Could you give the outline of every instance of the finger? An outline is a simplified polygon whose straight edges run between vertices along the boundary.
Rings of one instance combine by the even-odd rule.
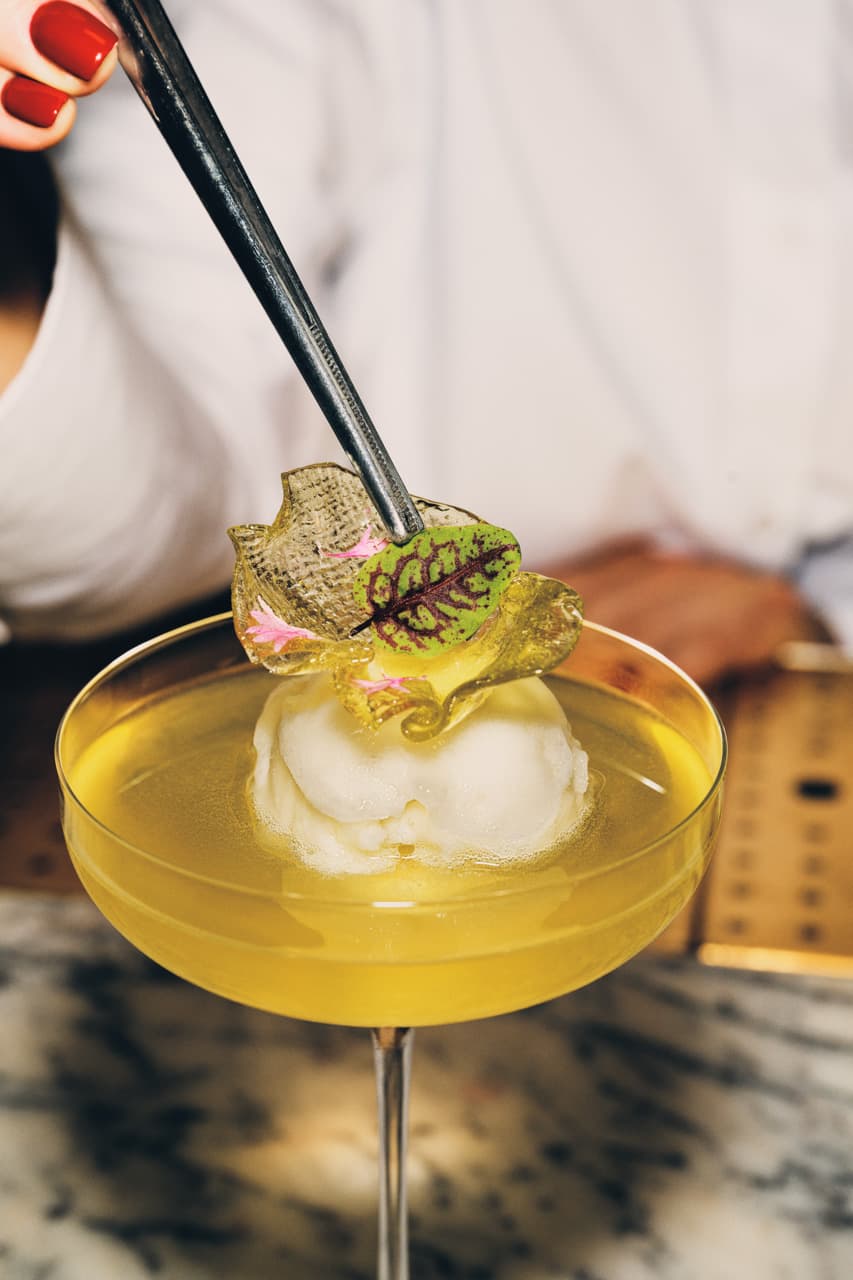
[[[111,74],[117,59],[117,34],[88,2],[72,3],[67,0],[51,0],[39,5],[18,0],[4,20],[2,58],[4,69],[51,87],[70,96],[79,97],[95,92]]]
[[[757,575],[752,571],[714,561],[673,561],[661,560],[646,578],[646,591],[633,601],[637,625],[654,632],[656,645],[666,652],[683,637],[692,635],[721,637],[727,645],[732,646],[763,629],[772,606],[777,600],[787,603],[790,597],[774,578]]]
[[[815,638],[818,631],[815,621],[805,606],[795,598],[787,599],[779,594],[764,601],[764,608],[754,610],[748,621],[745,631],[743,650],[745,667],[765,664],[773,659],[781,644],[787,641]]]
[[[697,614],[682,616],[680,630],[661,638],[660,648],[700,683],[705,683],[735,671],[750,671],[765,667],[772,661],[779,646],[785,640],[811,637],[815,632],[815,623],[789,584],[772,578],[757,578],[723,598],[721,607],[714,616],[701,617]]]
[[[38,81],[0,70],[0,146],[16,151],[35,151],[47,148],[62,140],[72,127],[76,113],[75,100],[63,91]]]

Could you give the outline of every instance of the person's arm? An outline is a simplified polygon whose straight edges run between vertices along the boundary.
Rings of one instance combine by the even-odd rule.
[[[220,586],[227,579],[229,558],[221,517],[228,505],[229,470],[222,444],[188,391],[130,333],[80,235],[69,220],[63,221],[52,289],[31,351],[0,401],[0,614],[15,636],[25,639],[79,638],[120,629]]]
[[[61,204],[56,270],[40,327],[27,359],[0,399],[0,616],[19,637],[81,637],[116,630],[225,586],[233,561],[226,526],[271,517],[280,502],[279,471],[334,451],[318,412],[304,411],[305,397],[289,357],[143,108],[122,76],[86,107],[57,164]],[[175,8],[187,46],[311,293],[323,308],[322,281],[339,212],[332,191],[317,189],[327,176],[322,25],[310,10],[293,5],[274,45],[260,22],[246,22],[242,6]],[[306,119],[280,146],[271,144],[298,104]]]
[[[71,638],[124,627],[184,600],[190,570],[193,590],[208,592],[224,583],[229,564],[224,531],[209,513],[223,509],[227,466],[217,437],[198,428],[204,415],[153,355],[138,345],[111,298],[81,236],[68,218],[63,219],[57,268],[57,200],[55,184],[43,155],[0,151],[0,245],[0,392],[0,614],[8,630],[23,637]]]

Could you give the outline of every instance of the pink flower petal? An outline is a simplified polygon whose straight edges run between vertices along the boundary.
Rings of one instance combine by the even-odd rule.
[[[348,550],[337,552],[320,551],[321,555],[327,558],[367,558],[386,548],[389,544],[387,539],[381,536],[377,537],[371,535],[369,523],[364,529],[358,542]]]
[[[423,679],[422,675],[412,677],[387,677],[376,680],[353,679],[352,683],[365,690],[367,694],[383,691],[389,689],[405,689],[407,681],[415,679]]]
[[[250,611],[250,615],[255,621],[256,625],[246,628],[246,633],[259,643],[272,645],[274,652],[279,653],[294,639],[321,639],[316,634],[308,630],[290,625],[273,612],[260,596],[258,599],[258,608]]]

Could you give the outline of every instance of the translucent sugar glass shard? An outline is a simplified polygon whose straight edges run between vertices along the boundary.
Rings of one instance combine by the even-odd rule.
[[[283,501],[272,525],[240,525],[228,531],[237,553],[232,592],[235,629],[250,658],[277,673],[295,673],[348,661],[362,662],[373,650],[371,638],[352,634],[370,615],[356,601],[352,587],[362,563],[386,543],[381,521],[357,475],[330,462],[298,469],[282,475]],[[426,526],[463,525],[476,523],[471,513],[443,504],[419,500],[417,504]],[[279,644],[289,627],[297,632],[286,645]]]
[[[412,739],[431,738],[471,710],[493,684],[545,672],[569,654],[581,629],[581,605],[576,592],[553,580],[519,571],[520,551],[512,534],[449,505],[415,498],[426,528],[402,547],[388,545],[380,521],[356,475],[334,464],[320,464],[283,475],[283,504],[272,526],[248,525],[229,530],[237,552],[233,591],[235,629],[250,659],[281,675],[328,669],[338,698],[363,724],[375,728],[392,716],[401,716],[401,730]]]
[[[472,643],[472,675],[450,691],[440,703],[415,708],[402,723],[402,732],[414,740],[432,737],[454,722],[490,687],[513,680],[543,674],[565,659],[577,643],[582,625],[582,601],[576,592],[561,582],[532,573],[519,573],[504,593],[496,612]]]
[[[386,720],[421,707],[435,707],[439,701],[431,682],[425,676],[372,676],[370,670],[371,662],[360,666],[338,667],[335,673],[336,692],[345,707],[363,723],[376,728]]]

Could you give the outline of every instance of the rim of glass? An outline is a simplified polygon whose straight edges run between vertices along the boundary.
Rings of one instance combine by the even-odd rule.
[[[73,698],[61,718],[54,740],[54,763],[60,783],[79,811],[108,837],[135,855],[157,864],[174,874],[248,898],[272,899],[318,905],[332,905],[343,911],[375,911],[379,905],[384,909],[404,909],[413,913],[513,896],[521,897],[555,890],[553,883],[491,889],[455,897],[445,897],[418,901],[369,899],[348,901],[312,893],[284,892],[272,893],[180,868],[126,839],[90,811],[73,788],[62,761],[62,738],[67,725],[79,706],[101,685],[107,683],[116,672],[169,645],[188,637],[232,622],[233,613],[227,611],[179,626],[141,642],[120,654],[88,681]],[[613,629],[584,619],[583,628],[619,641],[666,667],[697,695],[711,715],[720,737],[720,763],[701,800],[678,822],[653,840],[640,846],[619,861],[604,867],[566,875],[565,885],[577,884],[636,861],[650,854],[695,820],[716,799],[726,770],[728,747],[726,732],[718,711],[702,688],[674,662],[650,646]],[[258,671],[247,659],[246,671]]]

